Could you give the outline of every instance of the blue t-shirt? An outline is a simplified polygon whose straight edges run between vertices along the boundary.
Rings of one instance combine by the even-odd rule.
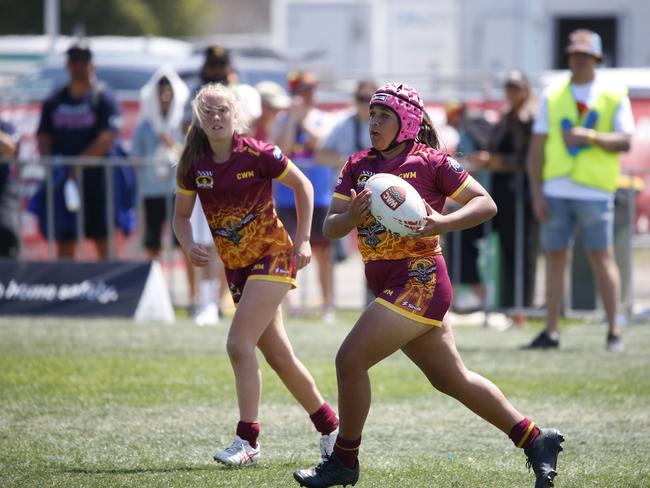
[[[298,126],[293,150],[288,155],[292,162],[303,172],[313,185],[314,191],[314,208],[328,208],[330,203],[334,177],[334,172],[332,167],[323,165],[319,165],[315,157],[315,151],[308,146],[309,134]],[[295,202],[293,190],[281,184],[276,184],[274,193],[275,203],[277,208],[295,208]]]
[[[122,123],[120,107],[110,91],[102,86],[96,85],[80,98],[73,98],[70,94],[67,86],[57,90],[44,101],[38,130],[38,134],[49,134],[52,138],[52,155],[76,156],[85,150],[97,137],[103,130],[111,130],[118,133]]]

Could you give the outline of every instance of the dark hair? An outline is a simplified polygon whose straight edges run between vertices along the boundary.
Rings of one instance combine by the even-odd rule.
[[[378,88],[377,84],[374,80],[368,79],[362,79],[357,82],[355,93],[359,93],[363,91],[364,89],[368,89],[374,93],[377,89]]]
[[[169,86],[172,84],[167,76],[163,76],[158,80],[157,85],[160,88],[164,86]]]
[[[231,64],[230,54],[229,50],[222,46],[217,45],[207,46],[204,52],[205,59],[204,64],[227,66]]]
[[[84,39],[80,39],[73,43],[66,51],[68,58],[77,56],[81,56],[89,60],[93,59],[92,58],[92,52],[89,43]]]
[[[429,146],[437,150],[440,146],[438,137],[437,132],[434,127],[430,117],[426,110],[423,110],[423,119],[421,123],[419,131],[416,140]]]

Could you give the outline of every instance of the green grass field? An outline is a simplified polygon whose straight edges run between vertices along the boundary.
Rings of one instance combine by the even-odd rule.
[[[232,374],[225,350],[226,321],[218,327],[198,328],[186,320],[174,325],[136,325],[128,321],[95,321],[0,318],[0,487],[297,487],[291,476],[294,469],[313,465],[318,459],[318,437],[308,419],[270,370],[264,366],[264,388],[261,415],[262,464],[256,468],[235,471],[211,462],[213,451],[230,443],[238,419]],[[604,327],[592,325],[566,326],[563,337],[563,350],[546,352],[524,352],[516,349],[536,333],[539,323],[523,331],[500,332],[476,327],[456,327],[456,339],[468,367],[495,381],[519,409],[544,426],[558,426],[567,436],[559,462],[558,487],[650,487],[650,326],[629,327],[623,332],[628,351],[620,356],[604,352]],[[532,487],[534,476],[525,468],[525,458],[502,433],[467,411],[463,406],[431,389],[417,369],[398,353],[372,370],[373,401],[361,453],[362,477],[357,487]],[[331,403],[337,403],[333,360],[338,346],[354,319],[354,314],[343,314],[340,325],[327,326],[316,320],[292,320],[287,327],[296,350],[315,377],[322,392]]]

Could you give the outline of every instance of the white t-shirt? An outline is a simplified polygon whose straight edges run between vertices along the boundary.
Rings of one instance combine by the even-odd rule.
[[[559,198],[586,200],[597,200],[604,201],[613,199],[613,194],[604,190],[580,185],[572,181],[569,176],[550,179],[543,183],[543,192],[545,196]],[[629,97],[625,96],[621,100],[614,116],[613,127],[613,132],[632,135],[635,129],[634,121]],[[593,81],[585,84],[571,84],[570,88],[576,102],[581,102],[590,107],[593,101],[606,86],[596,77]],[[533,134],[548,134],[549,128],[549,123],[547,110],[548,102],[548,92],[545,92],[540,101],[538,115],[534,122],[533,129]]]

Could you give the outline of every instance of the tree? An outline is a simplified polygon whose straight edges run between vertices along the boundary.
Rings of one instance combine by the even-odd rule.
[[[80,29],[87,36],[106,35],[154,35],[174,37],[184,37],[203,34],[207,32],[210,22],[214,17],[216,9],[215,2],[207,0],[60,0],[60,33],[66,35],[78,34]],[[44,0],[0,0],[0,35],[41,34],[43,30]]]

